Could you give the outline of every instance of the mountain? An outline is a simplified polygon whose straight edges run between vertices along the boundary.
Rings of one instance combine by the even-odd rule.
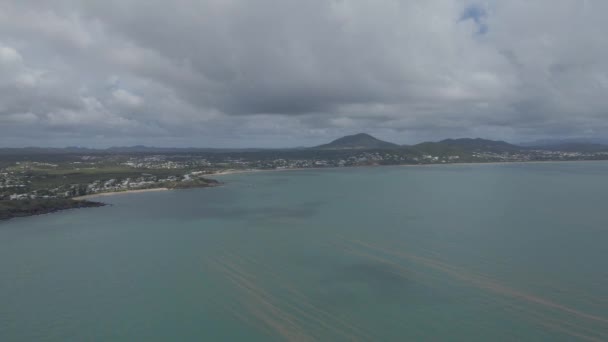
[[[608,151],[608,141],[600,139],[573,138],[575,139],[553,139],[539,140],[532,142],[522,143],[522,146],[526,146],[530,148],[558,151],[575,152],[593,152]]]
[[[438,156],[455,155],[461,156],[466,154],[465,150],[458,146],[454,146],[447,144],[439,142],[425,142],[411,146],[411,147],[420,153],[425,154]]]
[[[608,139],[592,138],[567,138],[565,139],[541,139],[533,141],[525,142],[520,143],[519,145],[523,146],[536,147],[534,148],[543,147],[549,147],[561,145],[579,144],[602,145],[608,145]]]
[[[439,142],[441,144],[446,146],[455,147],[467,151],[505,152],[510,152],[519,151],[527,148],[508,143],[504,141],[497,141],[479,138],[461,138],[459,139],[446,139]]]
[[[398,148],[401,146],[389,142],[383,141],[365,133],[360,133],[353,135],[345,136],[335,140],[327,144],[322,145],[314,147],[314,149],[336,150],[357,149],[391,149]]]
[[[540,146],[533,146],[529,148],[535,149],[539,149],[555,151],[570,152],[603,152],[608,151],[608,145],[594,143],[590,143],[578,142],[580,143],[572,142],[564,143],[552,145]]]

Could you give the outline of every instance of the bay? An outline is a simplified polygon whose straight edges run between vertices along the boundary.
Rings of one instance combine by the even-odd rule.
[[[428,340],[495,341],[599,341],[608,339],[608,162],[569,163],[446,165],[411,167],[379,167],[247,173],[222,176],[223,187],[120,195],[101,198],[112,205],[0,222],[0,341],[170,341],[366,340],[381,341]]]

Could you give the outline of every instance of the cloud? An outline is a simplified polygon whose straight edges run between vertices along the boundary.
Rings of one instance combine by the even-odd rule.
[[[278,0],[178,0],[173,2],[133,0],[84,1],[70,0],[7,0],[0,3],[0,132],[4,144],[21,145],[54,144],[111,145],[135,143],[193,146],[275,146],[316,144],[343,134],[365,131],[402,143],[441,138],[473,135],[517,141],[548,137],[603,136],[608,132],[608,103],[604,100],[608,85],[608,46],[604,37],[608,26],[603,17],[608,5],[601,1],[541,0],[532,2],[522,0],[500,1],[438,0],[423,1]]]
[[[118,104],[129,107],[135,108],[141,106],[144,102],[142,98],[123,89],[117,89],[112,92],[114,99]]]
[[[0,62],[4,65],[12,65],[17,63],[21,63],[22,59],[21,55],[13,48],[5,46],[0,46]]]

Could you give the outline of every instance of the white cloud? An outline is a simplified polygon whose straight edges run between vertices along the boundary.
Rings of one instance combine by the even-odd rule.
[[[139,107],[145,102],[142,98],[123,89],[117,89],[112,92],[112,96],[113,96],[115,101],[121,105],[128,107],[135,108]]]
[[[15,64],[16,63],[21,63],[22,59],[21,55],[13,48],[6,46],[1,46],[0,44],[0,63],[7,65]]]
[[[608,104],[605,100],[608,70],[608,45],[605,41],[607,1],[586,1],[584,6],[573,0],[504,1],[436,0],[422,1],[368,0],[296,0],[222,1],[178,0],[172,3],[137,0],[80,1],[74,0],[24,1],[8,0],[0,4],[0,120],[29,113],[37,120],[12,120],[11,126],[0,125],[0,135],[7,137],[27,131],[48,131],[45,140],[79,139],[73,129],[78,126],[81,140],[93,131],[96,136],[113,137],[117,127],[127,128],[134,138],[153,135],[158,143],[181,141],[187,145],[227,143],[246,146],[248,140],[279,146],[288,135],[296,146],[359,131],[378,132],[402,142],[472,134],[514,140],[524,140],[547,136],[605,135],[608,131]],[[231,138],[237,132],[243,139]]]

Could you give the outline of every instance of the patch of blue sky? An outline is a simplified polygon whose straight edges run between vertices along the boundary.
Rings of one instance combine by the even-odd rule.
[[[463,21],[472,20],[475,24],[477,28],[475,34],[479,35],[483,35],[487,33],[489,29],[488,24],[487,26],[486,20],[488,13],[484,6],[482,6],[477,4],[473,4],[466,7],[460,16],[459,21]]]

